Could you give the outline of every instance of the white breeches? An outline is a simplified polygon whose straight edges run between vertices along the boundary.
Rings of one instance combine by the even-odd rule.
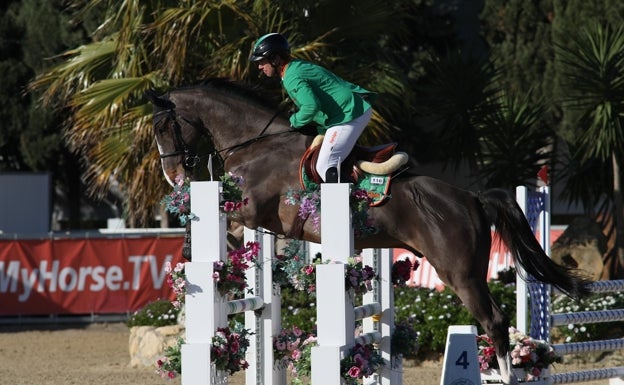
[[[372,116],[372,108],[369,108],[363,115],[349,122],[343,124],[330,127],[325,134],[321,147],[316,165],[316,169],[321,178],[325,180],[326,171],[332,167],[338,167],[339,163],[343,161],[347,157],[354,147],[358,139],[369,122]]]

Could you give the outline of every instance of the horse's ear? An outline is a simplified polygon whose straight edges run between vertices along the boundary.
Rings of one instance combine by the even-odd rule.
[[[153,89],[149,89],[143,92],[145,96],[151,103],[160,108],[167,109],[172,109],[176,107],[175,103],[174,103],[167,99],[158,95]]]

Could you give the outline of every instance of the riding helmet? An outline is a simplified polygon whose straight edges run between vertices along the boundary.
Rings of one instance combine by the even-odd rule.
[[[288,42],[280,33],[269,33],[259,38],[254,47],[250,60],[255,62],[266,58],[270,60],[276,56],[274,55],[286,55],[290,54],[290,47]]]

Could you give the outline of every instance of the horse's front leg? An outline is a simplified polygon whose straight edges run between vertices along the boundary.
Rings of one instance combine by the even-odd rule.
[[[505,354],[500,356],[497,352],[497,359],[499,366],[503,383],[511,385],[518,385],[518,381],[516,377],[513,373],[510,353]]]

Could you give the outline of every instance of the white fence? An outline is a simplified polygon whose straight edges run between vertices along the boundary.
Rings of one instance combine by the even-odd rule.
[[[220,296],[213,279],[213,263],[226,258],[226,219],[219,209],[221,182],[194,182],[190,184],[193,203],[192,209],[198,220],[192,222],[192,262],[186,262],[185,269],[187,281],[186,310],[186,341],[182,348],[182,385],[227,384],[227,375],[214,370],[210,357],[211,342],[217,327],[227,326],[227,315],[245,311],[245,327],[256,332],[251,337],[247,357],[250,366],[246,372],[246,384],[285,384],[285,370],[274,364],[272,338],[280,332],[281,324],[279,287],[273,284],[271,262],[274,255],[274,241],[271,235],[261,235],[249,229],[244,230],[246,239],[261,242],[262,257],[259,268],[247,271],[247,281],[254,293],[241,300],[227,301]],[[323,197],[321,211],[333,214],[322,216],[322,259],[337,262],[316,265],[317,329],[318,345],[312,349],[312,384],[340,385],[340,361],[355,343],[377,343],[386,365],[379,373],[364,380],[366,384],[400,385],[402,381],[401,360],[393,360],[390,350],[392,333],[394,329],[394,309],[391,273],[392,257],[389,250],[363,250],[363,264],[373,266],[379,277],[370,293],[363,296],[363,306],[353,307],[353,293],[345,290],[345,268],[347,260],[354,255],[348,184],[323,184],[321,192]],[[355,321],[362,319],[363,333],[355,337]]]

